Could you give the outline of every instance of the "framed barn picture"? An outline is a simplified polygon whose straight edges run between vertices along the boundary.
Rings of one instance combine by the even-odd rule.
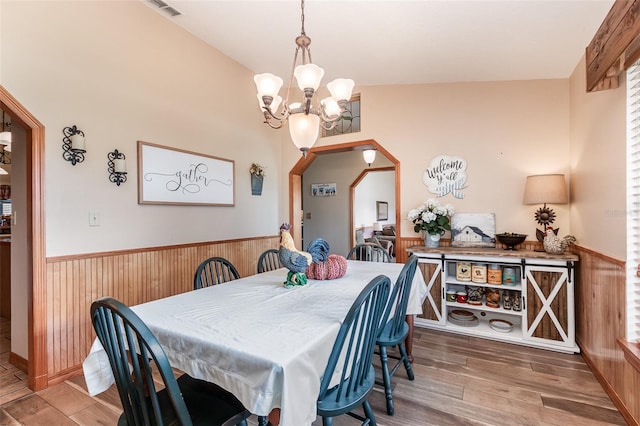
[[[452,215],[451,222],[451,243],[452,247],[495,247],[495,215],[492,213],[460,213]]]

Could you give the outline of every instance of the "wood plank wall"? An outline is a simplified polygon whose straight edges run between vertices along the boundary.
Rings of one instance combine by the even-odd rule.
[[[574,250],[580,257],[576,271],[576,339],[582,351],[583,357],[629,424],[640,425],[640,373],[625,360],[623,352],[615,340],[625,336],[626,318],[626,290],[625,263],[579,246]]]
[[[257,259],[264,250],[278,247],[279,235],[256,238],[112,252],[48,258],[46,264],[47,336],[47,361],[49,386],[78,373],[95,337],[89,314],[91,301],[104,296],[113,296],[128,305],[134,305],[188,291],[193,290],[193,275],[200,262],[209,257],[220,256],[229,259],[237,268],[241,276],[254,275],[257,270]]]

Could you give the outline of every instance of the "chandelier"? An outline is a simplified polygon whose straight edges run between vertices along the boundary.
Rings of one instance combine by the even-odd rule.
[[[301,0],[301,34],[295,39],[296,47],[293,64],[284,102],[278,94],[283,84],[283,79],[269,73],[257,74],[254,78],[258,93],[257,97],[265,118],[264,122],[274,129],[278,129],[288,122],[291,137],[295,145],[301,150],[304,157],[316,141],[321,127],[327,130],[333,129],[344,113],[348,111],[347,107],[354,85],[354,80],[340,78],[328,83],[327,87],[331,96],[323,99],[318,103],[313,102],[314,95],[319,86],[324,73],[322,68],[312,63],[310,47],[311,39],[306,35],[304,27],[304,0]],[[288,103],[294,75],[303,96],[301,102]],[[298,66],[299,53],[301,57],[301,62]]]

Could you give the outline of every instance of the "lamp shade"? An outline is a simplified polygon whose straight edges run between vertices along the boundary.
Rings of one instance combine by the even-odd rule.
[[[337,101],[345,100],[346,101],[350,100],[355,83],[352,79],[339,78],[327,84],[327,87],[331,94],[333,98]]]
[[[378,222],[374,222],[373,225],[373,230],[376,231],[381,232],[383,228],[381,223]]]
[[[254,80],[258,93],[259,98],[262,98],[264,96],[269,96],[275,98],[283,84],[283,80],[275,75],[268,73],[262,73],[254,76]]]
[[[300,90],[304,91],[305,89],[310,88],[315,91],[319,86],[323,76],[324,76],[324,70],[320,67],[312,63],[309,63],[304,65],[299,65],[295,67],[294,74]]]
[[[568,204],[568,198],[564,174],[548,174],[546,175],[536,175],[528,176],[526,181],[524,199],[524,204]]]
[[[12,142],[12,137],[11,132],[7,131],[2,131],[4,132],[0,132],[0,145],[10,145]]]
[[[300,149],[307,149],[311,148],[318,138],[320,120],[319,116],[312,114],[297,113],[289,116],[289,128],[291,137],[295,145]]]
[[[369,165],[370,165],[374,162],[376,154],[376,150],[370,149],[363,151],[363,158],[365,162]]]
[[[341,109],[335,99],[331,97],[325,97],[321,102],[322,107],[323,105],[325,115],[330,118],[336,117],[341,114]]]

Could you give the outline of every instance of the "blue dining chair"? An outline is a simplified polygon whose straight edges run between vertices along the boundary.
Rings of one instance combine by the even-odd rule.
[[[260,255],[259,260],[258,258],[257,272],[261,273],[278,269],[282,267],[280,263],[278,251],[277,249],[268,249]]]
[[[197,267],[194,277],[194,288],[195,290],[206,287],[234,280],[240,278],[238,271],[232,263],[226,259],[221,257],[212,257],[205,260]]]
[[[186,426],[195,424],[224,426],[239,425],[246,426],[250,414],[233,395],[215,384],[193,378],[186,374],[176,379],[165,353],[154,335],[144,323],[130,308],[113,298],[101,298],[91,304],[91,315],[93,326],[109,360],[124,412],[118,420],[118,426],[159,425],[179,424]],[[153,372],[159,373],[165,389],[157,390]]]
[[[404,364],[409,380],[414,380],[414,375],[404,343],[409,331],[409,326],[405,319],[411,287],[417,266],[418,256],[412,255],[404,265],[397,279],[384,312],[382,324],[376,343],[379,349],[382,371],[382,382],[378,381],[376,383],[384,386],[388,415],[394,415],[394,409],[391,383],[391,379],[400,365]],[[400,356],[389,356],[387,348],[398,346]],[[389,357],[397,361],[393,367],[389,369]]]
[[[320,391],[317,403],[317,414],[322,417],[324,426],[332,426],[334,417],[347,414],[362,421],[364,425],[376,426],[375,416],[368,399],[375,383],[375,372],[372,362],[375,344],[378,335],[381,320],[389,294],[390,281],[388,277],[379,275],[370,282],[354,301],[341,326],[331,352],[327,366],[321,379]],[[353,408],[363,406],[365,418],[353,412]],[[331,381],[335,376],[337,383]]]
[[[346,258],[352,260],[356,260],[376,262],[384,262],[391,263],[392,259],[387,251],[379,245],[372,243],[362,243],[357,245],[353,247],[347,255]]]

